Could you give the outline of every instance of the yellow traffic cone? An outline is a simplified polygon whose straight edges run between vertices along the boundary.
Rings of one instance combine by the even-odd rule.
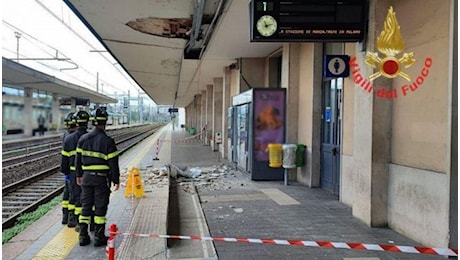
[[[133,194],[134,193],[135,198],[139,198],[145,196],[144,188],[143,186],[143,182],[138,168],[134,167],[130,170],[130,171],[125,191],[125,197],[127,197]]]

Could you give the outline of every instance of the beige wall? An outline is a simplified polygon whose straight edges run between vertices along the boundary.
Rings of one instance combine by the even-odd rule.
[[[353,215],[371,226],[388,224],[391,228],[425,245],[445,247],[449,240],[449,187],[450,147],[450,118],[451,87],[449,67],[451,57],[449,53],[449,18],[451,0],[424,0],[422,6],[418,0],[371,0],[369,35],[366,51],[376,52],[375,39],[380,33],[390,2],[394,7],[405,46],[398,58],[405,53],[414,52],[416,64],[401,70],[412,76],[411,83],[421,74],[426,57],[432,58],[432,65],[429,69],[429,74],[418,89],[403,96],[401,87],[409,82],[400,77],[391,80],[381,77],[374,81],[375,88],[383,87],[397,89],[397,99],[386,100],[368,93],[354,83],[352,75],[344,80],[343,111],[343,138],[340,179],[340,200],[352,208]],[[287,88],[289,97],[288,112],[297,119],[296,136],[289,136],[288,141],[307,144],[307,165],[297,169],[297,182],[312,187],[319,187],[320,163],[322,57],[322,43],[284,43],[283,47],[282,72],[282,87]],[[249,88],[240,77],[240,70],[252,88],[267,86],[267,58],[245,58],[240,60],[240,68],[229,70],[230,97],[236,95]],[[366,55],[356,43],[347,43],[345,49],[347,55],[358,58],[361,74],[366,78],[376,71],[365,64]],[[288,87],[296,85],[298,95],[290,95]]]
[[[353,138],[354,104],[354,97],[355,85],[351,76],[347,78],[344,78],[343,95],[343,118],[342,153],[348,155],[353,155]],[[345,53],[351,57],[356,56],[355,49],[357,45],[353,43],[345,44]]]
[[[299,114],[298,122],[299,120],[299,134],[298,138],[299,142],[304,144],[311,148],[312,144],[312,123],[311,116],[313,113],[313,108],[312,104],[313,96],[313,81],[312,83],[313,75],[313,60],[314,52],[313,44],[304,43],[306,44],[301,44],[300,51],[299,71],[303,71],[305,73],[300,73],[299,78],[299,100],[298,104],[299,106],[298,110],[303,112]]]
[[[216,132],[220,132],[222,134],[222,123],[224,118],[222,106],[223,100],[223,78],[213,78],[213,103],[212,112],[213,116],[212,131],[211,135],[212,137],[211,147],[213,151],[220,151],[222,142],[218,144],[216,142],[216,135],[215,137]]]
[[[398,1],[395,5],[397,16],[406,45],[404,52],[413,52],[417,61],[413,66],[403,70],[412,76],[411,83],[416,82],[416,77],[420,75],[426,58],[431,58],[433,62],[428,75],[421,86],[413,92],[408,92],[406,96],[400,96],[395,100],[393,110],[392,163],[440,172],[446,172],[448,167],[448,111],[449,97],[448,70],[449,54],[448,50],[449,38],[449,10],[450,2],[446,0],[438,0],[424,1],[423,8],[417,8],[417,15],[402,15],[414,13],[413,6],[419,4],[418,0]],[[410,82],[399,77],[393,80],[394,87],[400,88]]]
[[[244,77],[245,80],[242,78],[240,82],[241,86],[241,93],[251,88],[259,88],[265,86],[265,58],[242,58],[240,61],[240,65],[241,77]]]
[[[232,97],[240,93],[240,70],[238,69],[233,69],[231,70],[230,71],[230,97]]]
[[[389,225],[393,230],[412,238],[427,246],[446,247],[448,242],[449,193],[448,187],[449,187],[447,175],[443,174],[433,174],[433,172],[414,168],[391,164],[389,175],[389,217],[388,219]]]
[[[307,145],[306,158],[306,165],[302,167],[297,168],[297,181],[310,187],[319,187],[319,176],[320,172],[319,165],[321,117],[321,70],[322,48],[321,44],[315,43],[303,43],[298,48],[299,64],[297,69],[299,82],[298,97],[298,143]],[[286,63],[283,58],[283,70]]]
[[[222,118],[223,118],[221,123],[222,125],[222,136],[221,155],[223,159],[228,158],[228,137],[227,139],[228,131],[228,118],[227,109],[232,106],[231,105],[231,98],[230,93],[231,87],[230,89],[231,83],[231,72],[229,67],[225,67],[223,70],[223,86],[222,109]]]
[[[426,59],[431,57],[432,63],[428,75],[416,90],[398,98],[393,102],[392,149],[392,163],[390,167],[389,198],[389,226],[408,236],[431,246],[447,246],[449,233],[449,186],[447,174],[450,167],[450,118],[449,106],[451,98],[450,94],[451,82],[449,82],[449,29],[450,1],[446,0],[436,1],[425,1],[423,7],[417,8],[417,15],[403,15],[413,13],[413,6],[420,2],[414,0],[406,0],[396,2],[395,7],[402,34],[406,44],[405,52],[413,52],[417,62],[411,67],[403,70],[412,76],[411,83],[416,81],[422,70]],[[400,89],[409,82],[405,80],[398,78],[393,81],[393,87]]]
[[[451,163],[450,150],[450,91],[451,85],[449,71],[450,58],[449,41],[449,19],[451,0],[433,0],[424,2],[423,6],[416,0],[393,1],[389,2],[371,0],[369,31],[375,38],[369,38],[366,51],[377,52],[381,58],[385,56],[375,48],[375,39],[379,34],[383,27],[383,19],[391,2],[396,13],[405,47],[396,58],[400,58],[404,53],[414,52],[415,64],[401,70],[412,77],[410,83],[414,82],[421,73],[426,59],[431,57],[432,63],[428,74],[418,89],[403,95],[401,87],[410,82],[401,77],[386,81],[381,77],[374,81],[374,92],[372,97],[353,82],[352,75],[344,82],[344,110],[340,200],[351,206],[354,215],[370,225],[387,221],[391,228],[419,242],[429,246],[447,246],[449,235],[449,218],[458,216],[449,216],[449,179],[447,175]],[[361,73],[366,79],[374,72],[364,63],[366,52],[361,52],[357,44],[346,44],[346,54],[357,57]],[[385,156],[376,161],[374,157],[386,153],[386,149],[381,149],[387,122],[391,125],[389,129],[390,155],[387,162]],[[398,97],[390,100],[377,97],[375,92],[381,87],[397,89]],[[391,109],[390,113],[383,112],[384,118],[379,117],[389,104]]]
[[[344,78],[343,95],[343,103],[342,148],[341,168],[340,175],[341,175],[340,182],[340,200],[347,205],[352,206],[354,197],[353,194],[353,173],[354,169],[353,158],[353,149],[354,135],[353,131],[354,127],[354,104],[355,86],[351,76],[347,78]],[[345,53],[351,57],[356,56],[355,52],[356,44],[354,43],[345,44]]]
[[[298,142],[307,146],[307,165],[311,165],[312,145],[312,130],[313,126],[312,122],[313,108],[313,76],[314,44],[305,43],[300,45],[299,57],[300,57],[298,70],[304,72],[299,74],[299,92],[298,111],[300,111],[298,119]],[[297,181],[307,185],[311,183],[311,168],[305,165],[304,167],[298,168]]]

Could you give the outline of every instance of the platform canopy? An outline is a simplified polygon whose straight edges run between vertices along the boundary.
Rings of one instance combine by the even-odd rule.
[[[30,88],[45,92],[58,94],[59,97],[70,98],[89,99],[91,103],[104,104],[113,103],[117,103],[117,99],[107,96],[87,88],[62,80],[50,75],[41,72],[6,58],[2,57],[2,85],[6,85],[19,89]]]
[[[251,58],[266,57],[281,47],[282,43],[251,43],[249,37],[250,26],[249,17],[249,0],[228,1],[224,0],[141,0],[135,1],[113,0],[83,1],[79,0],[63,0],[85,24],[143,90],[157,105],[170,105],[176,107],[184,107],[193,101],[195,95],[207,89],[207,85],[214,83],[213,79],[223,77],[225,67],[237,63],[239,58]]]

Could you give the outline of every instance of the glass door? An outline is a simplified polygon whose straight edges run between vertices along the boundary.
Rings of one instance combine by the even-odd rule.
[[[245,104],[236,107],[236,142],[234,148],[236,145],[236,154],[237,166],[246,172],[248,169],[248,134],[249,126],[248,122],[249,104]]]
[[[337,195],[339,195],[340,187],[340,158],[342,138],[342,94],[343,78],[337,78],[329,81],[325,81],[323,85],[322,121],[321,164],[321,171],[320,182],[321,188],[332,192]]]

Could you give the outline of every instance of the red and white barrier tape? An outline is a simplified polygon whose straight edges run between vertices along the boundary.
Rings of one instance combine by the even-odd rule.
[[[119,233],[118,231],[117,235],[136,237],[162,238],[169,239],[194,240],[225,242],[247,243],[270,244],[298,246],[315,247],[335,248],[346,249],[353,249],[377,251],[383,251],[420,254],[428,254],[450,256],[458,256],[458,250],[456,249],[413,246],[404,246],[380,244],[352,243],[324,241],[287,240],[275,239],[236,238],[215,237],[193,236],[168,235],[152,234],[141,234]]]
[[[183,142],[193,142],[197,141],[196,138],[197,137],[201,135],[201,133],[191,136],[179,139],[168,139],[170,140],[165,139],[159,140],[162,142],[180,143]]]
[[[171,140],[163,139],[157,139],[156,144],[155,152],[156,158],[155,156],[154,160],[159,160],[158,158],[160,146],[160,142],[163,143],[169,142],[174,143],[192,142],[197,142],[196,137],[200,135],[201,134],[198,134],[196,135],[180,139],[169,139]]]

